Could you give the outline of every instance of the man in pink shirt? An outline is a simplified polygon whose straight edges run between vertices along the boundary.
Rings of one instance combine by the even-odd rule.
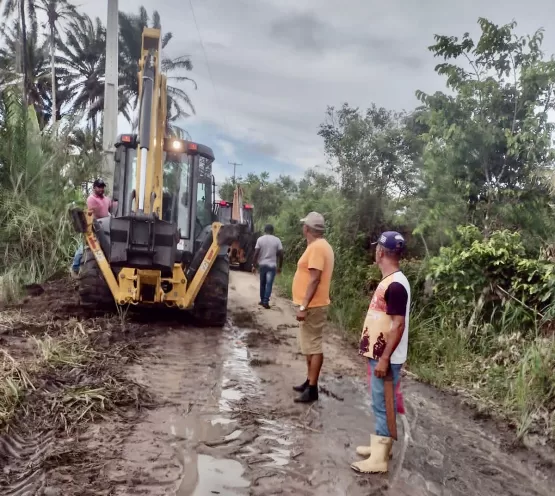
[[[96,220],[110,216],[110,208],[112,203],[109,197],[105,195],[105,183],[101,178],[94,180],[93,187],[93,193],[87,198],[87,208],[93,211],[93,215]],[[71,274],[74,278],[78,276],[83,252],[83,245],[81,244],[75,253],[71,270]],[[118,204],[114,202],[114,207]]]
[[[99,219],[110,216],[110,211],[111,201],[109,197],[104,195],[105,189],[105,182],[101,179],[96,179],[93,185],[93,193],[88,197],[87,202],[87,207],[93,211],[93,215],[95,219]]]

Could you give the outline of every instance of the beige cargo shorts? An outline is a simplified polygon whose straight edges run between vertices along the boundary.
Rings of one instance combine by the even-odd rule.
[[[328,306],[312,308],[307,309],[307,314],[305,320],[300,323],[300,327],[298,339],[300,350],[303,355],[308,355],[323,354],[323,333],[327,320]]]

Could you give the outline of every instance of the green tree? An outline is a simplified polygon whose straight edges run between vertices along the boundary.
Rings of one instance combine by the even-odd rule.
[[[429,50],[446,61],[436,66],[436,73],[445,76],[451,94],[439,93],[432,95],[416,93],[422,102],[421,117],[429,128],[423,137],[426,143],[424,179],[427,191],[425,202],[427,213],[421,221],[421,230],[435,230],[439,219],[449,217],[453,228],[458,223],[472,222],[480,226],[485,234],[504,227],[515,229],[522,227],[522,220],[532,212],[537,213],[534,225],[526,227],[541,236],[551,229],[544,223],[550,216],[548,211],[549,191],[541,175],[553,167],[552,124],[548,119],[548,113],[555,108],[555,101],[552,97],[555,86],[555,60],[544,61],[541,49],[543,34],[541,30],[526,38],[513,34],[516,23],[498,26],[485,19],[478,19],[482,34],[476,41],[467,33],[460,39],[450,36],[435,36],[436,42]]]
[[[69,23],[65,42],[59,42],[58,47],[60,54],[57,58],[57,63],[66,73],[65,82],[73,98],[73,111],[86,112],[94,132],[98,125],[98,115],[103,106],[104,92],[105,52],[105,29],[98,17],[94,23],[87,15],[78,19],[74,19]]]
[[[40,126],[42,129],[50,117],[50,101],[51,89],[49,76],[50,72],[46,45],[39,42],[39,34],[35,26],[27,35],[27,44],[26,65],[27,73],[25,78],[27,91],[26,96],[27,103],[33,106],[37,114]],[[4,69],[0,78],[2,88],[12,87],[20,82],[16,69],[16,55],[19,42],[19,30],[18,21],[14,21],[12,28],[5,30],[3,38],[3,46],[0,46],[0,64]]]
[[[5,19],[17,13],[19,17],[19,25],[21,36],[21,43],[22,65],[21,69],[18,66],[17,70],[22,70],[23,76],[23,91],[26,96],[28,88],[28,57],[27,24],[27,16],[31,21],[32,31],[37,31],[36,21],[35,0],[0,0],[0,5],[4,5],[3,15]]]
[[[56,39],[59,35],[58,28],[58,23],[63,20],[77,19],[79,15],[75,6],[66,0],[38,0],[37,9],[44,12],[47,17],[47,24],[49,32],[50,57],[51,71],[51,93],[52,104],[51,113],[53,117],[53,121],[56,121],[59,117],[60,112],[58,111],[56,75],[56,50],[57,46]]]
[[[57,57],[56,61],[60,69],[64,71],[64,81],[67,92],[71,95],[72,103],[72,112],[85,112],[93,134],[97,131],[99,123],[98,121],[104,106],[105,43],[105,28],[97,17],[94,22],[87,15],[82,15],[69,21],[68,30],[65,42],[59,42],[58,47],[60,53]],[[128,100],[124,90],[120,83],[118,94],[118,104],[119,110],[129,121]]]
[[[410,115],[395,113],[373,105],[364,112],[345,104],[340,109],[328,108],[325,121],[320,127],[319,134],[323,139],[328,161],[338,176],[340,193],[347,200],[350,213],[343,225],[346,238],[352,241],[358,239],[362,243],[366,242],[359,237],[359,233],[364,233],[368,236],[374,238],[391,222],[391,216],[388,212],[394,211],[396,203],[401,199],[410,197],[415,194],[420,182],[420,159],[421,145],[413,130],[413,122]]]

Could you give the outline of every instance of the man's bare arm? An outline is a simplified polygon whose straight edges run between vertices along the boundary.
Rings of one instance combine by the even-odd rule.
[[[258,261],[260,250],[260,249],[255,249],[253,260],[253,265],[255,268],[258,263]]]
[[[312,300],[315,294],[321,279],[322,271],[317,269],[313,269],[309,269],[310,277],[310,281],[307,288],[302,304],[306,309],[308,306]]]
[[[405,326],[405,316],[397,315],[391,316],[392,320],[392,325],[388,341],[384,350],[381,357],[387,360],[390,360],[390,358],[393,353],[398,346],[402,338],[404,332]]]

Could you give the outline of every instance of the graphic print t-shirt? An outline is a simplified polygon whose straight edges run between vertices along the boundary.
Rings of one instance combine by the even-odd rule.
[[[410,299],[410,285],[404,274],[398,271],[383,279],[378,286],[371,300],[362,330],[359,353],[366,357],[376,359],[380,358],[390,337],[392,324],[392,316],[405,315],[405,326],[401,340],[399,344],[391,356],[390,363],[395,364],[402,364],[407,360]]]

